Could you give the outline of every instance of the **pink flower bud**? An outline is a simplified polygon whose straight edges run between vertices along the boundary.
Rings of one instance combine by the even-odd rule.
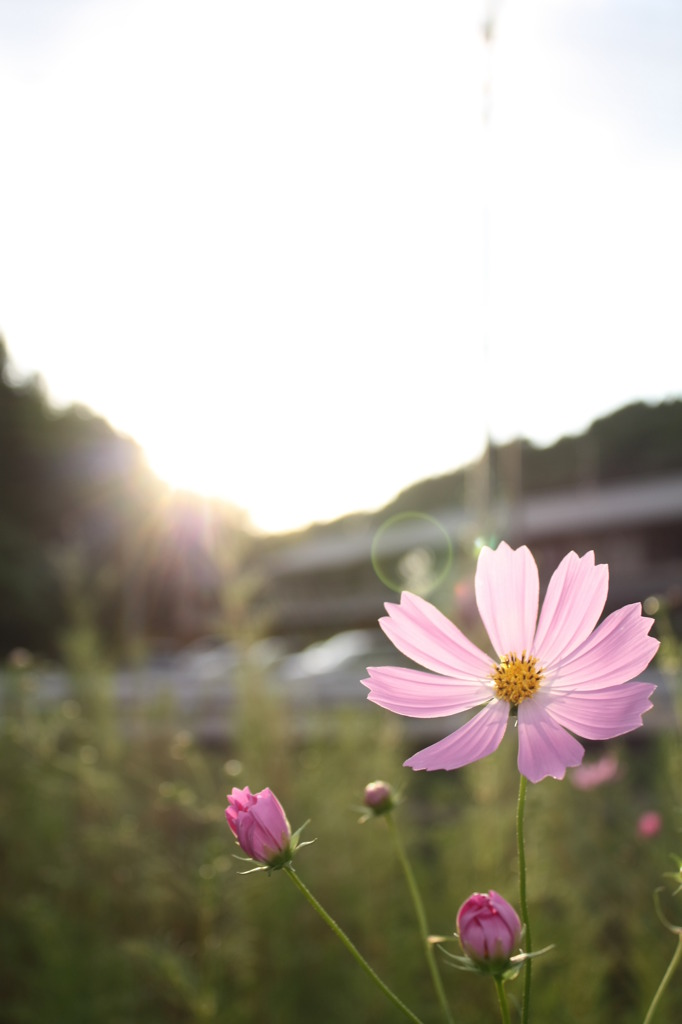
[[[367,785],[364,792],[364,805],[368,808],[375,814],[382,814],[392,809],[395,805],[395,800],[392,787],[387,783],[381,780],[377,780]]]
[[[228,806],[226,810],[226,819],[244,853],[258,863],[272,867],[282,867],[291,860],[291,829],[283,808],[271,790],[267,788],[255,794],[251,793],[249,786],[242,789],[235,787],[228,796]]]
[[[457,917],[457,929],[460,943],[465,954],[479,965],[494,968],[504,967],[518,946],[521,932],[521,922],[514,908],[496,892],[492,890],[488,893],[475,893],[468,898],[460,908]]]

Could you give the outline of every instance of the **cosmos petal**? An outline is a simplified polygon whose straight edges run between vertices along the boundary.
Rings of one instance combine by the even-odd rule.
[[[287,834],[290,834],[290,827],[284,810],[272,791],[268,788],[261,792],[261,797],[251,810],[251,816],[260,828],[265,842],[270,839],[268,846],[275,851],[282,848],[286,843]]]
[[[533,644],[539,603],[539,577],[536,563],[528,548],[524,546],[514,550],[502,541],[497,549],[483,548],[479,556],[475,580],[475,589],[478,608],[494,649],[500,657],[512,652],[519,655],[524,651],[530,652]]]
[[[652,707],[649,699],[656,686],[644,683],[626,683],[599,690],[578,690],[550,698],[545,705],[547,713],[554,721],[586,739],[599,740],[608,739],[632,731],[642,725],[642,715]]]
[[[430,746],[420,751],[404,762],[405,766],[418,770],[452,770],[481,759],[496,750],[502,740],[508,720],[509,706],[505,701],[492,700],[485,708],[452,734]]]
[[[475,681],[491,674],[492,660],[463,635],[458,628],[431,604],[422,598],[408,592],[402,592],[400,604],[386,604],[388,616],[380,619],[379,623],[384,632],[399,651],[420,665],[444,675]]]
[[[582,690],[591,689],[601,689],[631,680],[646,668],[659,647],[659,641],[648,635],[654,620],[641,615],[641,604],[632,604],[615,611],[604,620],[584,643],[552,669],[548,684],[553,693],[570,691],[578,687]]]
[[[543,604],[535,636],[533,651],[544,668],[548,669],[557,658],[574,650],[590,635],[603,611],[608,591],[608,565],[595,565],[594,553],[590,552],[581,558],[574,552],[570,552],[563,560],[552,575]]]
[[[532,782],[536,783],[549,776],[558,779],[563,779],[567,767],[575,767],[581,763],[584,755],[584,747],[560,725],[552,719],[541,703],[534,699],[523,701],[518,710],[518,738],[519,742],[518,763],[519,772]]]
[[[492,697],[492,684],[489,678],[487,682],[470,682],[436,675],[408,668],[387,666],[389,667],[368,668],[369,678],[362,681],[370,691],[367,699],[398,714],[419,718],[444,717],[476,707]]]

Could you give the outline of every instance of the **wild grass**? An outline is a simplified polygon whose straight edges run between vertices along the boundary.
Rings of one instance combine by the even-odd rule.
[[[517,784],[513,736],[495,756],[456,773],[411,773],[400,764],[420,740],[404,734],[401,720],[370,705],[322,711],[303,722],[298,711],[271,697],[258,670],[246,664],[240,678],[225,681],[237,691],[224,722],[224,738],[207,749],[174,708],[137,706],[122,716],[109,678],[91,645],[88,656],[74,657],[70,688],[53,707],[40,704],[41,677],[29,667],[4,673],[0,733],[0,983],[2,1024],[254,1024],[261,1021],[381,1024],[398,1018],[282,873],[245,875],[224,817],[225,793],[234,785],[274,788],[295,827],[310,818],[304,837],[316,841],[297,858],[298,873],[389,984],[429,1024],[440,1019],[397,858],[382,820],[357,824],[364,785],[378,776],[405,790],[398,820],[421,886],[432,932],[453,933],[458,906],[473,891],[494,888],[517,904],[514,820]],[[532,1020],[557,1024],[639,1024],[675,944],[655,917],[652,896],[675,851],[681,853],[677,741],[643,732],[635,741],[613,745],[623,766],[618,780],[586,793],[552,780],[530,788],[526,814],[531,912],[536,946],[556,945],[535,967]],[[457,1024],[481,1024],[498,1019],[493,986],[445,966],[444,980]],[[682,1020],[682,978],[675,978],[658,1013],[659,1024]],[[637,835],[638,816],[649,808],[662,812],[663,830],[650,840]],[[680,897],[665,904],[671,915],[682,917]]]

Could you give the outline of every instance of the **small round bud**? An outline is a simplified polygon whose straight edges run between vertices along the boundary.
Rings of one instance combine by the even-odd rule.
[[[385,813],[393,809],[396,805],[396,801],[392,787],[386,781],[378,780],[368,784],[365,788],[364,795],[364,805],[376,815]]]

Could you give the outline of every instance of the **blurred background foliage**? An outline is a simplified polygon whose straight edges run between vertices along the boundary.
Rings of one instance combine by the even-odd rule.
[[[282,873],[239,875],[244,868],[224,818],[225,794],[233,785],[275,788],[295,828],[311,818],[304,835],[315,843],[301,851],[295,864],[304,880],[398,994],[430,1024],[440,1019],[400,869],[383,820],[358,824],[364,784],[381,776],[404,788],[404,801],[396,813],[423,892],[431,931],[451,935],[458,907],[471,891],[495,888],[517,903],[514,821],[516,792],[513,735],[495,756],[455,773],[410,773],[398,766],[418,740],[403,733],[403,721],[370,705],[322,716],[305,738],[293,727],[291,707],[267,693],[264,680],[245,663],[240,674],[238,697],[223,725],[232,741],[203,748],[173,707],[141,707],[123,720],[112,700],[106,672],[92,664],[87,690],[74,671],[71,688],[54,708],[39,705],[34,668],[15,666],[6,677],[0,740],[0,917],[0,1017],[6,1024],[167,1022],[342,1021],[377,1024],[397,1016]],[[652,894],[671,865],[668,852],[680,848],[678,738],[644,733],[609,747],[621,764],[616,779],[586,792],[550,779],[529,790],[527,821],[531,913],[536,946],[556,945],[535,967],[533,1020],[592,1024],[640,1022],[676,942],[655,918]],[[444,967],[444,978],[456,1022],[471,1024],[498,1019],[494,993],[485,980]],[[662,1024],[674,1024],[682,1012],[682,985],[676,978],[656,1018]],[[652,808],[662,813],[662,831],[649,838],[638,834],[638,818]],[[90,639],[72,635],[71,650],[83,643],[81,670],[91,656]],[[665,909],[679,921],[682,901],[668,894]]]

